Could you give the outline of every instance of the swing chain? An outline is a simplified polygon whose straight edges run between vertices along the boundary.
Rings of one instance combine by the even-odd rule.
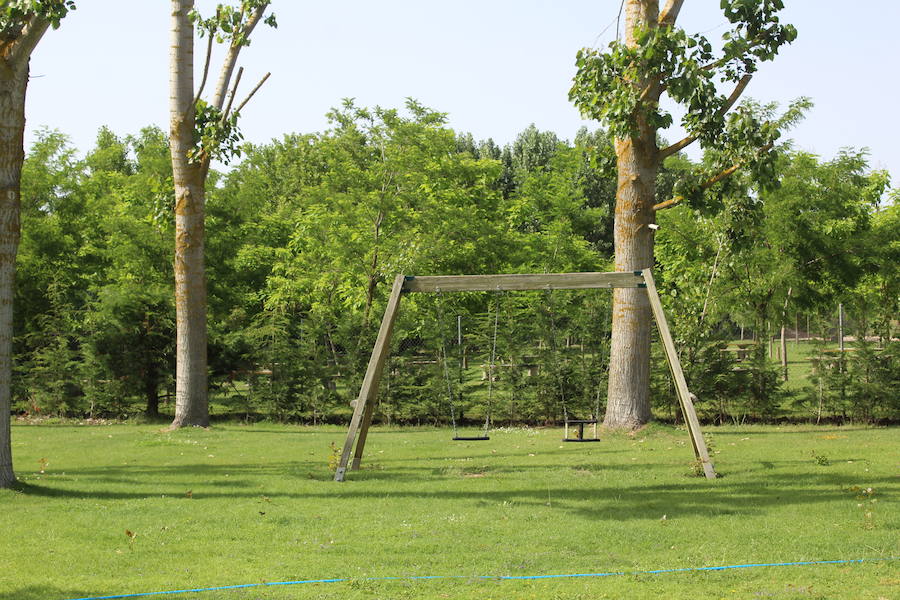
[[[441,351],[441,360],[443,367],[444,378],[447,390],[447,395],[454,437],[457,437],[457,426],[453,394],[448,362],[447,346],[446,335],[443,328],[444,320],[443,291],[438,287],[436,307],[438,312],[437,319],[437,328],[440,333]]]
[[[498,289],[498,294],[496,298],[494,316],[494,323],[492,339],[492,348],[488,368],[488,399],[484,427],[484,435],[487,435],[491,425],[492,416],[494,372],[496,360],[496,355],[498,332],[499,318],[501,303],[501,293]]]

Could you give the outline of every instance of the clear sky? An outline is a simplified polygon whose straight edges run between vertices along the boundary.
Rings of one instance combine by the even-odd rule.
[[[504,144],[532,122],[569,140],[584,123],[567,99],[577,50],[584,46],[605,46],[615,35],[619,0],[457,0],[450,3],[406,0],[349,0],[342,2],[279,0],[272,2],[280,27],[276,30],[261,26],[242,55],[245,92],[268,70],[273,76],[243,112],[242,129],[247,139],[260,144],[285,133],[322,131],[326,126],[325,112],[345,97],[355,97],[360,105],[401,106],[405,97],[414,97],[429,107],[448,113],[450,127]],[[790,135],[798,147],[829,158],[841,147],[869,147],[872,167],[890,170],[895,188],[900,186],[900,148],[896,118],[900,83],[900,2],[893,0],[785,0],[784,20],[798,27],[799,38],[773,62],[764,64],[745,93],[761,101],[787,102],[798,96],[811,96],[816,106]],[[136,133],[143,125],[156,124],[167,130],[169,11],[168,0],[78,0],[78,9],[45,36],[34,55],[27,107],[28,144],[34,129],[44,126],[63,130],[81,152],[92,147],[98,128],[105,124],[119,134]],[[719,39],[725,24],[717,0],[686,0],[679,23],[688,30]],[[198,0],[198,7],[208,12],[215,2]],[[197,44],[198,64],[202,62],[202,46]],[[665,134],[671,140],[681,137],[674,131]]]

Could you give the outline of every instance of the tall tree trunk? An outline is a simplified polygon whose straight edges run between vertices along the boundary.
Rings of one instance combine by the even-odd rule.
[[[839,302],[838,310],[838,337],[839,349],[842,354],[844,351],[844,317],[843,304]]]
[[[616,428],[634,428],[647,423],[651,417],[649,393],[650,329],[651,315],[648,298],[643,289],[616,289],[614,293],[608,398],[604,425]],[[629,139],[615,139],[618,170],[614,233],[616,271],[634,271],[653,267],[653,231],[647,226],[654,221],[653,205],[655,200],[658,153],[655,129],[639,119],[638,133]],[[626,0],[626,44],[631,47],[636,45],[636,36],[641,29],[656,26],[658,15],[658,0]],[[661,94],[657,88],[647,95],[647,102],[656,102]],[[638,87],[653,86],[652,82],[637,81]]]
[[[28,62],[18,65],[11,64],[8,72],[0,71],[0,488],[10,487],[16,481],[13,469],[10,437],[13,317],[13,306],[16,256],[20,237],[20,182],[24,153],[23,143],[25,120],[25,96],[28,78]]]
[[[151,419],[159,418],[159,373],[153,364],[149,364],[143,376],[143,386],[146,403],[145,415]]]
[[[787,343],[786,338],[786,326],[782,324],[780,332],[780,355],[782,371],[783,380],[787,382],[789,377],[788,370]]]
[[[175,257],[174,261],[176,314],[176,406],[172,428],[184,426],[208,426],[206,309],[207,299],[204,258],[205,224],[205,170],[199,160],[189,161],[188,154],[194,147],[194,116],[193,47],[194,31],[188,15],[193,7],[193,0],[172,0],[172,19],[170,65],[170,143],[175,193]]]
[[[780,345],[779,354],[782,371],[783,380],[787,382],[789,377],[788,370],[787,343],[786,336],[786,330],[787,310],[792,293],[792,287],[789,287],[785,300],[782,312],[780,336]]]

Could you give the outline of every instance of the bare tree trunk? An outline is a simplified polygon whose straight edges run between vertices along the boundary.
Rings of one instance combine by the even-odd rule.
[[[15,264],[20,235],[20,186],[21,170],[24,159],[23,139],[25,122],[25,96],[28,78],[28,62],[19,65],[11,64],[8,72],[0,72],[0,488],[10,487],[16,481],[12,463],[10,422],[11,418],[12,340],[13,334],[13,303],[15,284]]]
[[[170,60],[170,145],[175,193],[176,239],[174,270],[175,274],[177,330],[176,357],[176,413],[171,428],[188,425],[207,426],[209,422],[208,406],[207,355],[207,294],[204,258],[205,232],[205,185],[213,148],[195,148],[196,103],[202,93],[208,73],[209,57],[207,53],[200,89],[194,97],[194,28],[189,16],[194,6],[194,0],[171,0],[172,22]],[[250,34],[263,17],[269,3],[263,0],[248,13],[240,12],[240,24],[228,30],[229,43],[211,105],[224,119],[231,109],[241,75],[239,70],[233,88],[229,86],[241,48],[247,45]],[[236,115],[266,79],[268,74],[234,110]],[[207,32],[211,50],[214,32]]]
[[[788,360],[787,353],[786,330],[787,309],[792,293],[792,287],[789,287],[784,304],[781,317],[780,344],[779,352],[780,358],[780,362],[782,369],[784,381],[788,381]]]
[[[787,351],[786,330],[786,326],[782,325],[780,333],[780,346],[781,364],[783,372],[783,380],[788,382],[788,366]]]
[[[24,157],[25,102],[31,54],[49,26],[48,21],[32,11],[22,24],[21,30],[0,40],[0,488],[11,487],[16,481],[12,463],[11,440],[11,394],[12,372],[13,307],[15,284],[16,258],[20,236],[20,191],[21,173]]]
[[[159,417],[159,377],[160,373],[152,363],[152,357],[147,357],[147,364],[143,373],[143,387],[146,404],[145,415],[149,418],[154,419]]]
[[[844,317],[843,304],[839,302],[838,329],[838,335],[839,349],[842,354],[844,351]]]
[[[194,30],[188,15],[193,7],[193,0],[172,0],[172,19],[170,65],[170,144],[175,192],[175,257],[174,261],[176,312],[176,398],[175,417],[171,426],[175,428],[188,425],[208,427],[206,300],[206,283],[204,258],[205,224],[205,170],[199,159],[189,160],[188,154],[194,147],[194,115],[193,48]]]
[[[616,428],[635,428],[647,423],[651,417],[649,392],[650,336],[651,314],[645,290],[619,288],[614,291],[610,364],[607,407],[604,425]],[[616,271],[634,271],[653,267],[653,234],[648,225],[653,222],[658,156],[655,129],[639,118],[638,134],[629,139],[615,139],[618,170],[618,186],[616,200],[614,235]],[[639,30],[656,26],[658,17],[658,0],[626,0],[626,45],[634,48]],[[637,81],[638,87],[652,86],[646,101],[656,102],[661,91],[649,81]]]

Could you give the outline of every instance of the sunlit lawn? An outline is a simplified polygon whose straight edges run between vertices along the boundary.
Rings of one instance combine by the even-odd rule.
[[[488,443],[453,443],[447,430],[379,429],[370,434],[365,467],[340,485],[330,480],[330,443],[342,444],[344,430],[259,424],[161,433],[158,426],[14,425],[14,456],[22,490],[0,492],[2,537],[0,544],[0,599],[49,600],[304,579],[353,578],[348,582],[253,588],[163,596],[182,599],[319,598],[900,598],[900,561],[812,566],[762,567],[724,571],[516,581],[478,580],[474,576],[573,574],[725,565],[900,556],[900,450],[898,429],[752,426],[707,428],[721,479],[709,481],[691,476],[692,451],[684,431],[656,425],[634,435],[606,435],[600,444],[561,444],[559,429],[494,431]],[[366,577],[462,575],[457,579],[366,581]]]

